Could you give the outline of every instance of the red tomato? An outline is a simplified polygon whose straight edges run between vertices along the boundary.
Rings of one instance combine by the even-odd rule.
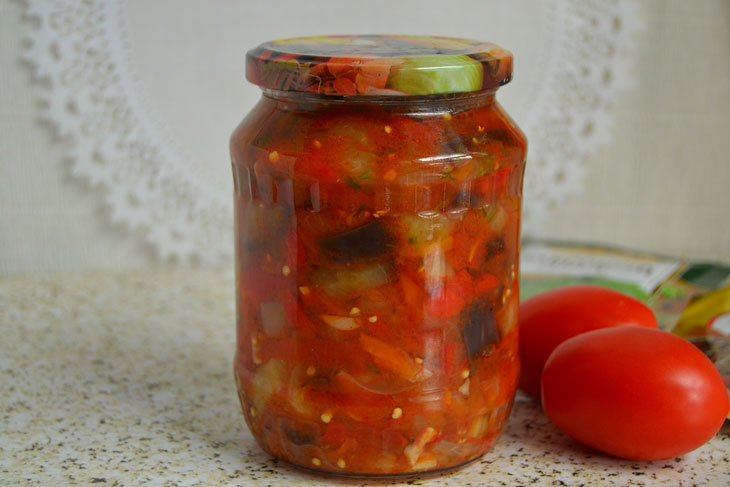
[[[717,433],[730,409],[730,401],[721,376],[711,361],[698,349],[684,339],[664,331],[634,326],[628,326],[593,331],[571,338],[558,346],[547,361],[542,378],[542,399],[545,412],[550,420],[567,435],[587,445],[611,455],[634,460],[656,460],[672,458],[689,452],[704,444]]]
[[[520,381],[520,389],[536,398],[540,398],[540,379],[544,365],[553,350],[562,342],[572,337],[588,331],[615,326],[634,325],[657,328],[657,322],[652,310],[636,299],[608,288],[592,285],[575,285],[548,291],[524,300],[520,305],[519,322],[519,348],[522,367]]]

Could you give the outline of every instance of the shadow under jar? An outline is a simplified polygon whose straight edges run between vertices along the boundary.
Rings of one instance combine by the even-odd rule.
[[[527,140],[495,100],[495,90],[511,78],[512,54],[492,44],[452,38],[385,36],[340,36],[273,41],[248,53],[247,78],[263,88],[263,98],[232,134],[231,147],[235,193],[237,304],[237,345],[235,375],[244,416],[256,440],[268,453],[303,468],[331,474],[393,476],[450,469],[474,460],[491,448],[504,427],[511,408],[519,372],[517,349],[518,277],[521,195]]]

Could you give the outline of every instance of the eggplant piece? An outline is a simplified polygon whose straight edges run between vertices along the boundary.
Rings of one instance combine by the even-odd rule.
[[[503,129],[491,129],[484,132],[483,139],[486,140],[495,140],[501,142],[505,146],[516,146],[517,144],[516,139],[510,131]]]
[[[288,439],[295,445],[301,446],[302,445],[310,445],[314,444],[314,439],[312,434],[306,433],[297,429],[293,426],[288,426],[283,429]]]
[[[373,221],[362,226],[340,234],[322,239],[319,243],[331,260],[340,263],[352,263],[356,261],[368,261],[377,259],[389,253],[392,242],[392,238],[384,227],[378,221]]]
[[[474,359],[483,349],[489,345],[495,344],[501,339],[500,334],[492,307],[487,303],[483,301],[477,301],[465,314],[466,323],[462,331],[462,336],[467,352],[469,358]]]
[[[506,249],[505,243],[503,237],[498,237],[491,240],[486,244],[486,259],[488,260],[500,255],[504,253]]]
[[[470,152],[467,146],[466,140],[457,134],[453,134],[452,136],[444,141],[441,146],[441,155],[458,155],[467,154]]]

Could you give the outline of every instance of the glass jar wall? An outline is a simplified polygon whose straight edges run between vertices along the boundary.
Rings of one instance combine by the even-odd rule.
[[[450,92],[465,73],[456,68],[456,82],[431,82],[418,72],[427,64],[443,70],[449,55],[435,55],[412,70],[393,71],[408,60],[388,58],[387,70],[364,81],[362,66],[354,57],[330,65],[314,61],[283,84],[280,78],[262,78],[261,59],[249,56],[249,73],[265,90],[262,99],[231,136],[235,197],[237,301],[237,343],[235,374],[244,416],[256,440],[270,454],[305,468],[343,475],[396,475],[453,468],[478,457],[493,445],[508,419],[519,373],[517,339],[519,230],[522,180],[526,151],[526,139],[495,100],[496,87],[509,79],[511,72],[501,72],[490,87],[482,75],[476,88]],[[355,70],[338,77],[336,71],[345,64]],[[426,84],[432,92],[412,94],[402,89],[423,90]],[[480,59],[469,67],[495,66]],[[355,93],[336,92],[353,88],[340,79],[353,82]]]

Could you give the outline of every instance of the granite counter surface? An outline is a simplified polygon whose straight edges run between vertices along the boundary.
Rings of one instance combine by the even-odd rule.
[[[222,272],[211,270],[148,270],[141,272],[59,274],[0,278],[0,485],[212,486],[407,485],[438,486],[519,486],[523,485],[614,486],[730,486],[730,428],[727,423],[719,434],[707,444],[683,458],[639,464],[615,459],[587,449],[566,437],[550,424],[536,403],[519,397],[507,429],[495,448],[473,464],[448,475],[395,482],[332,479],[308,475],[268,457],[256,445],[242,419],[233,383],[234,309],[231,279]]]

